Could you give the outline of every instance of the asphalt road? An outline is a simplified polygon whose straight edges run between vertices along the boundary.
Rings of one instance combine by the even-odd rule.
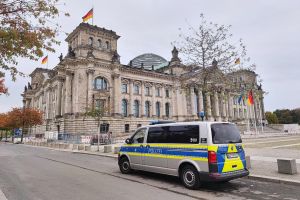
[[[137,172],[131,175],[124,175],[119,172],[116,159],[97,156],[86,155],[63,152],[42,148],[20,145],[4,144],[0,142],[0,195],[2,191],[8,200],[75,200],[102,199],[115,200],[120,199],[124,200],[171,199],[196,199],[200,200],[209,199],[270,199],[293,200],[300,199],[300,186],[295,186],[262,182],[245,179],[238,179],[225,184],[207,184],[195,191],[186,189],[181,184],[178,178],[143,172]]]

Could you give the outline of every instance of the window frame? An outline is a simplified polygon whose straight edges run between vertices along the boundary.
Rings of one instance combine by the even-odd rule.
[[[94,90],[103,90],[107,91],[108,89],[108,83],[107,79],[101,76],[99,76],[95,78],[94,81],[94,85],[93,83],[94,87]],[[97,88],[97,80],[101,81],[100,82],[100,88]]]

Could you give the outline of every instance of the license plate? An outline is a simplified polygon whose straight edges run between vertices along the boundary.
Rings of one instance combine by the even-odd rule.
[[[227,156],[228,159],[237,158],[238,158],[238,154],[236,153],[228,153]]]

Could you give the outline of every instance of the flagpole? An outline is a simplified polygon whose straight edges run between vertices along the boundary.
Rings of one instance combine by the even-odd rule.
[[[92,21],[92,25],[94,25],[93,21],[94,17],[94,4],[92,7],[93,12]]]

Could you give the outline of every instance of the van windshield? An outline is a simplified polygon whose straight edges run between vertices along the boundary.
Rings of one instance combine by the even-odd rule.
[[[234,124],[222,123],[218,123],[216,124],[212,124],[211,126],[212,140],[214,144],[221,144],[236,143],[240,143],[242,142],[241,137],[239,131],[235,125]]]

